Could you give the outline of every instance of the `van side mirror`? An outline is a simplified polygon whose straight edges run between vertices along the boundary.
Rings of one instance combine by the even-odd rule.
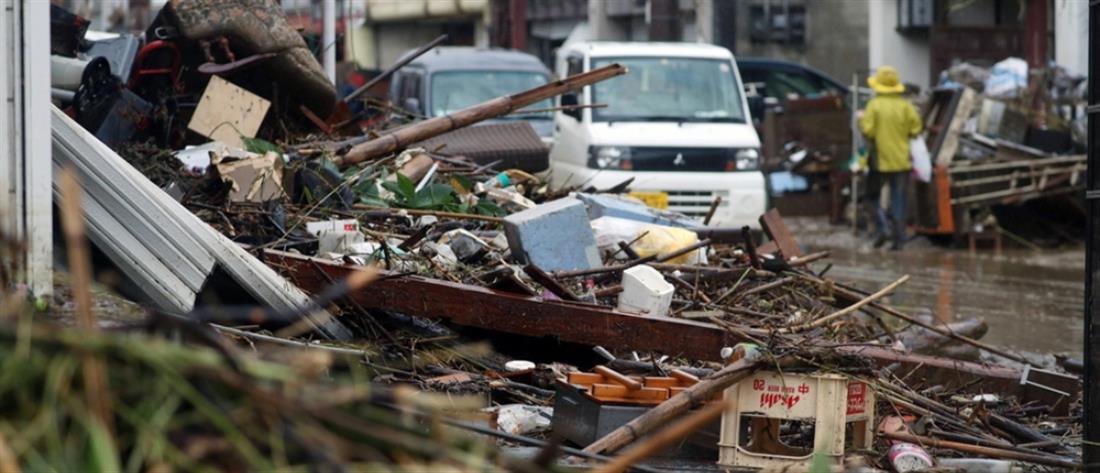
[[[560,104],[563,107],[574,107],[578,105],[579,101],[577,93],[574,90],[561,95]],[[581,110],[577,108],[567,108],[562,110],[563,114],[571,117],[577,120],[581,120]]]
[[[403,107],[404,109],[411,113],[418,114],[423,114],[420,108],[420,104],[418,99],[414,97],[408,97],[404,100]]]

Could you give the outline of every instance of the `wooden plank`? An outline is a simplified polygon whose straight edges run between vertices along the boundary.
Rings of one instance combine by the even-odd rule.
[[[763,230],[778,248],[780,254],[783,258],[788,259],[796,258],[802,256],[801,250],[795,241],[788,227],[777,209],[772,208],[758,219]],[[762,252],[766,245],[761,245],[760,249]]]
[[[958,148],[959,140],[960,135],[965,124],[969,118],[975,102],[976,94],[973,89],[967,88],[963,89],[959,98],[953,110],[947,129],[944,133],[943,139],[935,157],[933,163],[939,166],[948,166],[952,161]]]
[[[409,315],[437,319],[444,319],[457,324],[534,337],[542,337],[621,350],[645,350],[703,360],[719,361],[721,348],[745,341],[712,324],[680,319],[648,317],[621,312],[599,305],[544,300],[540,298],[416,276],[388,277],[383,276],[368,287],[351,295],[350,299],[365,309],[389,310]],[[330,261],[266,249],[262,256],[269,264],[279,268],[287,278],[308,292],[317,292],[328,286],[328,280],[340,280],[355,270],[354,266],[338,264]],[[767,333],[760,330],[745,330],[753,336],[767,337]]]
[[[526,336],[557,339],[561,341],[603,346],[611,349],[649,351],[701,360],[720,361],[720,349],[743,340],[726,330],[713,324],[670,318],[645,317],[619,312],[603,306],[553,301],[417,276],[383,273],[381,278],[370,285],[349,295],[349,299],[365,309],[389,310],[413,316],[446,320],[455,324]],[[925,379],[949,388],[962,386],[976,380],[978,384],[970,387],[988,392],[1017,392],[1022,371],[1012,368],[989,366],[947,358],[905,354],[882,348],[861,346],[841,346],[832,349],[840,353],[872,359],[881,366],[900,362],[899,372],[913,372],[909,379]],[[266,250],[261,256],[306,291],[316,293],[327,287],[329,278],[339,281],[358,268],[354,266],[280,251]],[[768,337],[767,331],[745,328],[742,332],[753,337]]]

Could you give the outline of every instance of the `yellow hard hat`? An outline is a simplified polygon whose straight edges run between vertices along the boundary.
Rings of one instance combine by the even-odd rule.
[[[869,86],[875,91],[879,93],[902,93],[905,89],[904,84],[901,83],[899,72],[894,67],[888,66],[882,66],[877,70],[875,75],[869,77],[867,81]]]

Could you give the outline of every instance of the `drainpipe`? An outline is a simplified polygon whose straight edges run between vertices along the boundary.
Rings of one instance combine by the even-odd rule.
[[[335,8],[336,0],[323,0],[323,26],[322,37],[323,65],[326,76],[334,85],[336,82],[336,64],[335,25],[336,15]]]
[[[1026,7],[1025,40],[1025,56],[1030,68],[1045,68],[1047,64],[1049,11],[1048,0],[1029,0]]]
[[[527,0],[509,0],[509,17],[510,48],[524,52],[527,48],[526,42],[527,38]]]

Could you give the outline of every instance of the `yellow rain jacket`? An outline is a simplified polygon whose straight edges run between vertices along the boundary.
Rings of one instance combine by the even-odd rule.
[[[913,105],[899,94],[879,94],[869,102],[859,123],[862,133],[875,142],[879,172],[898,172],[909,171],[911,167],[909,152],[909,139],[918,135],[922,129],[922,122]]]

